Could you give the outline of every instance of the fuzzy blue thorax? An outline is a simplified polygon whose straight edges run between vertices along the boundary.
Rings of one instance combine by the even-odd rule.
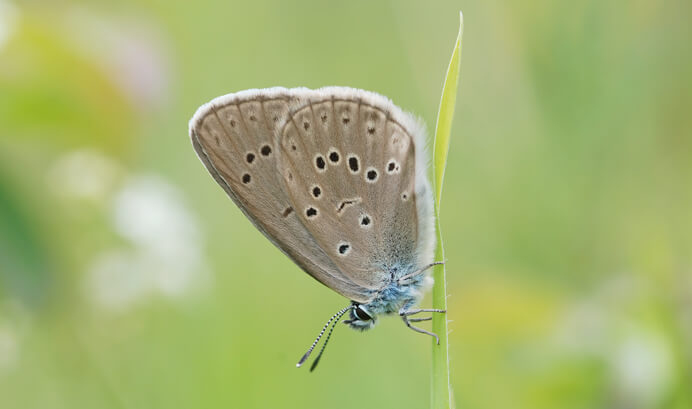
[[[372,328],[376,324],[377,316],[383,314],[399,313],[410,308],[418,302],[423,293],[422,289],[431,283],[432,279],[424,274],[420,274],[410,277],[402,279],[407,274],[392,274],[390,279],[380,290],[374,291],[372,300],[366,304],[353,303],[359,308],[355,308],[350,311],[350,319],[346,321],[351,328],[363,331]]]

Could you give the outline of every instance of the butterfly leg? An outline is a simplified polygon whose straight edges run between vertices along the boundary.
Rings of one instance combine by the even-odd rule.
[[[441,265],[445,264],[445,261],[437,261],[439,262],[434,262],[426,266],[421,269],[409,274],[399,278],[398,281],[400,283],[406,280],[412,279],[412,278],[417,276],[423,273],[428,269],[436,265]]]
[[[439,339],[438,335],[423,329],[411,325],[411,322],[416,322],[427,321],[432,319],[432,317],[418,318],[409,318],[409,316],[417,314],[423,312],[431,312],[446,313],[446,310],[436,309],[406,309],[402,308],[399,313],[407,327],[417,332],[429,335],[435,337],[435,338],[439,346]]]
[[[410,310],[400,311],[400,316],[402,314],[408,316],[417,314],[423,312],[431,312],[446,313],[446,310],[438,309],[414,309]]]
[[[401,311],[400,315],[402,319],[407,326],[409,328],[417,332],[425,334],[432,336],[436,339],[437,344],[439,345],[439,338],[437,334],[428,331],[421,328],[416,327],[412,325],[409,319],[405,313]]]

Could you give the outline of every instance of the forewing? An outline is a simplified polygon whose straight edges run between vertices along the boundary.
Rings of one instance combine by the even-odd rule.
[[[432,260],[432,199],[425,172],[425,162],[421,160],[423,133],[415,120],[400,110],[384,97],[364,91],[341,88],[326,88],[314,92],[302,106],[293,109],[279,135],[278,161],[281,172],[290,176],[286,180],[286,192],[297,214],[317,243],[345,275],[357,284],[366,288],[381,288],[401,271],[412,271]]]
[[[209,172],[235,203],[259,230],[273,243],[309,274],[335,291],[355,301],[366,302],[368,291],[341,272],[334,261],[322,248],[302,222],[299,213],[304,209],[296,209],[285,192],[283,178],[288,175],[277,170],[278,147],[276,143],[278,131],[288,119],[290,104],[301,104],[300,96],[293,90],[275,88],[263,90],[251,90],[220,97],[201,107],[190,122],[190,134],[195,150]]]

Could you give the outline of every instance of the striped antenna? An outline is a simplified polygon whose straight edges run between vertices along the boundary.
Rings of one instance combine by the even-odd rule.
[[[295,366],[300,368],[310,355],[319,341],[325,332],[332,322],[336,320],[335,325],[341,317],[347,312],[355,307],[354,305],[350,305],[346,307],[333,315],[326,323],[315,340],[312,344],[308,350],[299,361]],[[312,371],[323,352],[327,342],[335,326],[332,326],[325,343],[321,350],[315,363],[312,364],[311,371]]]
[[[331,335],[339,321],[339,319],[335,320],[330,329],[328,333],[324,343],[317,356],[313,362],[310,368],[310,372],[312,372],[316,367],[324,351],[331,336]]]

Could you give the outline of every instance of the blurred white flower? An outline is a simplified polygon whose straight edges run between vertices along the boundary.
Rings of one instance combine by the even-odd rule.
[[[671,353],[665,339],[653,331],[639,328],[629,332],[611,352],[611,370],[618,397],[623,407],[638,408],[644,408],[659,407],[673,376],[672,359]]]
[[[94,150],[85,149],[71,152],[60,157],[47,173],[47,180],[48,188],[52,190],[54,194],[88,200],[101,201],[106,200],[114,189],[121,172],[119,165],[108,157]]]
[[[638,408],[658,407],[664,398],[673,378],[672,353],[663,332],[658,332],[639,323],[631,316],[631,305],[640,303],[642,298],[647,296],[647,287],[640,277],[630,274],[623,274],[606,281],[591,294],[575,303],[566,310],[554,338],[556,343],[565,353],[574,357],[585,356],[598,359],[607,365],[616,402],[615,407]]]
[[[641,286],[631,274],[616,275],[605,281],[591,293],[584,297],[577,300],[566,308],[555,332],[553,341],[560,347],[573,354],[583,354],[602,357],[616,339],[622,321],[621,308],[633,298],[638,296]]]
[[[120,251],[110,251],[97,257],[90,268],[87,277],[87,292],[94,302],[110,309],[117,310],[125,308],[137,300],[150,290],[150,275],[144,272],[139,260],[128,252]]]
[[[15,29],[19,18],[19,10],[15,5],[6,0],[0,0],[0,49],[2,49],[11,36]]]
[[[19,359],[19,345],[17,333],[8,325],[0,322],[0,374],[8,371],[16,365]]]
[[[195,220],[183,204],[182,197],[175,188],[158,177],[152,176],[140,176],[129,181],[117,195],[114,202],[113,220],[116,231],[124,237],[159,254],[163,257],[179,255],[186,252],[182,245],[187,241],[197,242],[200,238]]]
[[[113,202],[112,219],[114,230],[133,245],[130,249],[109,250],[97,258],[89,269],[87,277],[87,292],[94,302],[110,309],[123,309],[153,294],[158,294],[169,297],[181,296],[205,284],[209,274],[203,254],[203,247],[198,225],[192,214],[184,205],[181,195],[173,186],[154,176],[140,176],[132,179],[118,192]]]

